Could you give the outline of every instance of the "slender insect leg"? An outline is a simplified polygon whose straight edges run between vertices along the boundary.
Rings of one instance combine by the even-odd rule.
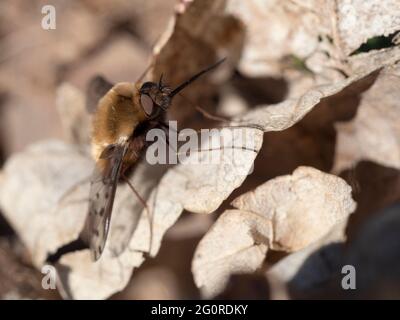
[[[212,151],[223,150],[227,148],[230,148],[236,150],[250,151],[256,153],[258,152],[258,150],[250,148],[244,147],[235,146],[231,146],[227,147],[222,146],[217,148],[199,149],[193,151],[201,152]],[[179,155],[184,155],[188,156],[189,155],[180,152],[176,154]]]
[[[204,117],[209,119],[211,120],[218,121],[226,123],[228,123],[231,121],[227,119],[210,113],[203,108],[197,104],[196,104],[190,99],[186,97],[181,93],[178,93],[178,95],[193,106],[194,106],[196,110],[200,112]]]
[[[152,219],[149,208],[146,202],[136,190],[133,186],[131,182],[129,180],[125,175],[121,175],[122,179],[127,183],[131,190],[132,190],[143,206],[145,210],[148,219],[149,225],[150,236],[149,243],[149,253],[151,252],[152,240],[153,240],[152,229]]]
[[[142,204],[144,208],[148,209],[147,203],[146,202],[139,194],[135,189],[129,180],[125,175],[122,175],[122,179],[128,184],[130,188],[135,194],[139,200]]]
[[[225,128],[230,128],[234,129],[238,128],[245,129],[255,129],[264,132],[264,130],[262,127],[262,126],[255,124],[247,124],[239,123],[236,125],[232,125],[220,126],[216,127],[216,129]],[[161,121],[160,125],[164,128],[169,129],[171,129],[177,133],[179,133],[180,132],[176,130],[165,123],[162,123]],[[205,129],[199,129],[194,131],[196,132],[194,133],[200,133],[202,132],[200,131]],[[227,122],[231,123],[234,121],[229,121]]]
[[[230,120],[210,113],[203,108],[196,104],[191,100],[183,95],[182,93],[178,93],[178,95],[191,104],[195,107],[197,111],[198,111],[206,118],[211,119],[209,120],[219,121],[225,123],[235,123],[235,121],[234,120]],[[219,126],[219,128],[250,128],[257,129],[261,131],[265,131],[264,130],[260,125],[252,124],[237,123],[236,125]]]

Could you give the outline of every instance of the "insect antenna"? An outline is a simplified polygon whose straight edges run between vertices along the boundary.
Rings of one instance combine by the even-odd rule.
[[[162,88],[163,87],[163,83],[162,82],[164,74],[162,73],[159,80],[159,85],[158,83],[159,88]]]

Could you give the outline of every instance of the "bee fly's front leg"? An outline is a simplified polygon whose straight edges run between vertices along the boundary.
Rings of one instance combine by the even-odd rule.
[[[136,163],[139,159],[141,154],[146,148],[148,146],[149,142],[146,141],[146,134],[144,133],[139,136],[134,137],[131,141],[129,146],[129,150],[128,161],[124,163],[121,172],[121,179],[126,182],[129,187],[139,201],[142,205],[145,211],[149,224],[150,235],[148,252],[152,251],[151,250],[152,240],[152,219],[149,207],[146,201],[139,193],[135,188],[132,183],[126,175],[126,172],[132,164]]]
[[[127,183],[130,188],[134,193],[143,206],[146,210],[149,210],[148,206],[146,202],[143,198],[137,191],[133,186],[129,179],[123,174],[121,176],[124,182],[125,181]]]
[[[135,195],[139,201],[143,206],[146,213],[147,219],[149,224],[149,228],[150,232],[149,233],[150,235],[148,252],[150,253],[151,252],[152,240],[152,215],[151,217],[149,206],[148,206],[146,201],[138,192],[134,187],[129,179],[129,178],[126,177],[124,173],[122,173],[121,177],[123,181],[125,181],[129,187]]]

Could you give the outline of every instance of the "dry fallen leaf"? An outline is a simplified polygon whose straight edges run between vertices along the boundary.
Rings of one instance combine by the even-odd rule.
[[[81,203],[73,211],[71,206],[56,214],[60,217],[68,217],[67,226],[64,220],[47,216],[56,210],[56,204],[61,195],[78,180],[89,175],[93,163],[82,155],[64,145],[55,146],[55,158],[48,164],[52,157],[47,154],[46,147],[35,151],[33,156],[21,154],[11,159],[6,167],[2,187],[3,191],[0,200],[6,214],[15,227],[18,233],[24,233],[27,217],[36,220],[38,224],[29,224],[31,232],[21,236],[31,251],[37,266],[41,265],[49,253],[56,251],[58,247],[76,238],[81,228],[84,219],[85,205]],[[163,234],[176,220],[184,209],[194,212],[208,213],[216,210],[235,188],[241,185],[251,168],[262,141],[262,133],[256,129],[235,129],[238,139],[245,131],[253,136],[253,151],[245,151],[233,153],[225,153],[224,161],[219,165],[180,165],[170,170],[162,179],[157,188],[153,190],[147,202],[154,203],[152,222],[152,233],[151,255],[155,255],[158,251]],[[104,298],[124,287],[128,281],[133,268],[141,264],[143,255],[135,250],[148,251],[150,238],[148,216],[142,213],[138,222],[139,211],[132,212],[131,208],[140,206],[127,188],[117,194],[115,217],[112,222],[108,252],[96,266],[89,265],[90,261],[86,252],[72,253],[62,258],[66,276],[62,276],[68,289],[63,290],[75,298]],[[311,90],[298,99],[293,99],[278,105],[262,107],[243,116],[241,121],[261,125],[265,131],[285,129],[301,119],[308,112],[325,96],[333,95],[350,84],[366,77],[370,73],[364,73],[334,85],[321,87]],[[13,174],[22,172],[19,167],[29,167],[27,176],[33,175],[36,182],[26,186],[24,175]],[[157,182],[146,176],[146,169],[137,177],[138,181],[146,181],[145,191],[149,192],[151,184]],[[87,197],[87,187],[82,186],[74,195],[74,199]],[[112,241],[119,233],[117,225],[127,225],[122,233],[124,241]],[[110,281],[101,281],[102,270],[111,270]],[[36,207],[40,202],[32,201],[32,195],[47,202],[44,207]],[[25,197],[23,201],[15,201],[16,189]],[[32,170],[37,164],[38,159],[42,161],[41,165],[45,170]],[[116,256],[129,241],[128,249],[121,256]],[[37,216],[31,213],[36,211],[47,213]],[[118,212],[122,212],[125,219],[118,219]],[[65,167],[75,171],[60,170]],[[66,174],[60,179],[56,178],[61,174]],[[131,240],[132,230],[136,230]],[[84,278],[86,290],[82,284]],[[116,246],[115,242],[124,243]],[[67,157],[69,153],[76,156]],[[63,152],[57,152],[59,147]],[[241,141],[234,144],[239,146]]]
[[[355,74],[362,73],[374,67],[379,67],[383,66],[388,65],[387,62],[390,61],[394,62],[399,59],[400,55],[400,46],[395,46],[397,47],[386,48],[378,50],[368,51],[370,52],[360,53],[349,57],[349,63],[350,67]]]
[[[315,52],[327,51],[325,43],[321,44],[320,35],[331,35],[330,20],[326,18],[333,10],[333,6],[322,6],[316,1],[301,2],[293,1],[277,1],[273,0],[263,1],[254,0],[244,1],[231,0],[227,1],[185,1],[179,8],[177,16],[170,24],[155,49],[156,54],[162,52],[165,57],[183,60],[189,67],[195,67],[199,62],[209,60],[215,55],[228,57],[232,66],[238,65],[239,71],[247,76],[258,77],[262,76],[279,77],[284,73],[289,72],[284,79],[298,87],[291,72],[295,69],[301,69],[301,73],[307,80],[302,83],[309,86],[315,82],[309,80],[310,70],[306,70],[305,60]],[[161,70],[156,64],[156,74],[159,75],[169,64],[160,60]],[[328,58],[322,61],[332,70],[335,66]],[[201,49],[201,56],[195,53]],[[312,64],[315,70],[319,69]],[[180,70],[174,70],[179,74]],[[179,75],[173,76],[179,79]]]
[[[61,281],[60,286],[65,297],[77,299],[103,299],[108,297],[112,294],[121,290],[126,286],[131,276],[133,269],[141,265],[144,260],[144,252],[149,251],[149,232],[142,239],[144,249],[133,247],[131,243],[136,244],[132,238],[136,231],[140,231],[144,224],[147,232],[149,223],[147,212],[141,213],[143,206],[127,185],[119,185],[117,191],[113,209],[113,215],[110,227],[110,234],[103,254],[97,263],[93,263],[88,250],[74,252],[64,255],[57,265],[58,270]],[[134,174],[129,178],[131,183],[143,198],[147,199],[151,191],[165,170],[163,167],[149,165],[145,162],[138,164]],[[88,192],[77,191],[66,198],[65,202],[72,202],[76,199],[87,198]],[[85,206],[84,216],[87,210]]]
[[[52,140],[32,145],[22,153],[16,154],[7,161],[4,167],[0,188],[0,202],[3,213],[30,252],[34,264],[40,269],[48,254],[56,251],[59,246],[77,237],[85,218],[84,213],[86,208],[84,203],[73,203],[58,210],[57,203],[65,191],[71,187],[79,180],[86,178],[88,174],[88,168],[92,167],[94,161],[78,152],[72,147],[60,142]],[[87,186],[81,186],[84,192],[88,192]]]
[[[292,69],[300,63],[315,74],[314,83],[326,83],[339,80],[356,73],[351,67],[352,54],[371,38],[392,35],[400,30],[399,7],[397,0],[387,0],[383,6],[380,0],[366,1],[359,0],[323,1],[310,0],[306,1],[289,0],[277,1],[273,0],[263,1],[254,0],[244,1],[231,0],[226,2],[226,6],[222,12],[227,15],[231,15],[240,21],[246,32],[242,54],[239,65],[239,70],[249,76],[279,76],[283,73],[288,81],[292,81],[291,76],[287,73],[288,69]]]
[[[230,193],[242,183],[250,169],[256,153],[247,151],[241,153],[244,158],[234,156],[234,163],[228,155],[227,161],[219,166],[204,166],[192,165],[178,166],[170,171],[163,177],[158,186],[152,193],[148,200],[149,203],[154,203],[152,222],[152,233],[151,255],[155,255],[158,251],[163,234],[177,219],[184,209],[193,212],[207,213],[212,212],[228,197]],[[298,99],[293,99],[278,105],[261,107],[242,117],[240,121],[248,123],[261,125],[265,131],[276,130],[282,130],[294,124],[307,114],[313,107],[317,105],[323,97],[335,94],[349,85],[365,78],[370,71],[330,86],[322,86],[311,90]],[[148,227],[148,217],[143,213],[129,246],[129,252],[135,250],[148,251],[150,234]],[[260,149],[262,138],[261,132],[255,129],[246,129],[245,131],[252,132],[256,139],[253,147],[256,151]],[[69,262],[65,256],[63,263],[74,271],[80,268],[80,258]],[[75,281],[72,275],[70,280],[76,282],[77,290],[79,292],[80,275]],[[121,289],[128,279],[124,277],[117,287]],[[93,282],[97,281],[98,277],[94,277]],[[174,192],[171,191],[171,186],[174,186]],[[140,258],[137,264],[142,263]],[[117,258],[124,260],[123,256]],[[92,274],[98,275],[98,271]],[[110,288],[110,292],[114,289]]]
[[[60,142],[44,143],[33,146],[23,153],[15,155],[6,165],[2,181],[0,203],[6,215],[30,251],[37,267],[43,264],[48,254],[53,253],[61,246],[77,238],[83,224],[86,212],[88,189],[87,184],[79,187],[64,200],[61,207],[57,201],[78,181],[88,177],[93,167],[93,161],[87,156],[80,154],[75,148]],[[75,298],[105,298],[124,287],[129,279],[133,268],[139,266],[143,260],[143,252],[149,251],[150,245],[149,219],[145,211],[139,218],[142,207],[127,185],[119,187],[116,196],[109,240],[104,254],[98,263],[91,262],[88,250],[68,254],[62,257],[58,267],[60,278],[65,296]],[[180,165],[172,169],[164,176],[147,201],[150,207],[152,228],[151,256],[158,252],[163,234],[176,220],[184,209],[205,213],[214,212],[230,193],[241,184],[251,169],[257,150],[261,147],[262,135],[257,129],[245,129],[252,131],[256,138],[254,147],[255,151],[211,151],[223,154],[223,162],[216,164],[192,164]],[[162,173],[152,166],[142,163],[136,170],[130,181],[144,198],[158,180],[154,177]],[[241,137],[235,132],[235,139]],[[127,249],[121,253],[127,244]],[[203,158],[208,156],[201,153]]]
[[[232,205],[239,210],[226,210],[200,242],[196,250],[192,265],[195,282],[205,297],[215,296],[223,290],[231,274],[252,272],[261,266],[268,249],[294,251],[302,249],[320,239],[327,234],[337,225],[346,221],[348,216],[355,210],[355,203],[351,197],[351,188],[340,178],[309,167],[299,167],[290,175],[278,177],[267,182],[252,191],[240,196],[233,201]]]
[[[235,151],[234,159],[231,153],[224,151],[210,151],[216,153],[224,153],[222,163],[214,164],[183,164],[170,169],[162,178],[147,199],[150,209],[151,234],[149,228],[149,220],[146,211],[142,212],[136,228],[126,250],[116,257],[111,255],[116,250],[112,250],[110,255],[104,254],[96,265],[91,261],[88,252],[79,252],[66,255],[60,261],[64,269],[69,270],[68,277],[68,286],[73,298],[105,298],[114,292],[122,289],[126,284],[134,267],[139,266],[143,260],[143,252],[149,252],[152,257],[158,253],[163,235],[176,221],[184,209],[194,212],[209,213],[215,211],[231,192],[241,184],[250,170],[256,154],[254,151]],[[115,212],[124,211],[124,218],[114,216],[111,225],[111,234],[105,250],[119,241],[113,239],[114,230],[117,237],[121,228],[127,224],[132,225],[132,214],[139,211],[132,208],[132,203],[138,202],[130,191],[128,197],[121,205],[121,199],[116,199],[114,208]],[[262,135],[258,130],[246,129],[252,131],[256,138],[254,149],[257,150],[261,147]],[[141,193],[141,185],[148,182],[143,180],[139,183],[133,178],[132,182]],[[135,172],[135,177],[138,173],[141,178],[149,179],[149,174]],[[210,154],[206,152],[200,152],[199,154],[206,159]],[[236,138],[241,137],[237,133]],[[104,287],[104,292],[100,290]]]
[[[88,184],[81,184],[67,197],[60,203],[61,198],[78,183],[88,178],[94,165],[90,157],[79,152],[77,148],[58,141],[46,141],[34,145],[9,160],[5,166],[0,187],[1,191],[0,200],[2,210],[31,253],[34,264],[39,268],[44,264],[48,255],[55,252],[59,247],[76,239],[83,226],[87,208]],[[123,257],[119,259],[115,258],[115,254],[119,251],[123,241],[129,240],[138,221],[138,215],[141,211],[136,208],[140,205],[127,185],[118,187],[114,210],[114,217],[111,228],[109,241],[103,260],[96,264],[90,260],[88,251],[70,254],[80,258],[75,260],[78,264],[76,269],[67,270],[61,268],[59,272],[60,280],[68,280],[66,292],[72,297],[81,298],[105,298],[117,290],[121,290],[126,285],[133,267],[139,265],[143,260],[142,253],[128,252],[127,264],[131,272],[124,272]],[[135,175],[131,179],[132,183],[137,185],[137,189],[145,196],[154,181],[147,167],[137,168]],[[111,280],[99,281],[100,271],[105,271],[111,263],[110,271],[105,278]],[[76,278],[84,282],[84,286],[80,283],[77,290],[74,282]],[[143,174],[147,177],[142,181]]]
[[[153,232],[153,242],[151,246],[151,255],[155,255],[158,250],[162,235],[177,219],[184,209],[196,213],[209,213],[214,212],[233,190],[240,186],[251,170],[253,162],[262,143],[262,132],[255,129],[221,129],[225,138],[229,138],[230,133],[234,132],[232,144],[238,146],[243,145],[241,138],[245,131],[250,139],[246,141],[251,143],[250,150],[229,149],[206,152],[194,153],[193,158],[199,156],[200,163],[180,164],[169,170],[163,177],[157,187],[153,191],[148,201],[155,204],[152,210]],[[132,240],[136,249],[147,250],[146,238],[148,240],[148,224],[143,215],[143,229],[139,227]],[[221,155],[220,163],[209,163],[209,157]]]
[[[373,0],[366,1],[360,0],[339,0],[337,3],[337,9],[338,21],[337,26],[340,39],[340,43],[343,47],[344,52],[348,55],[353,52],[369,39],[378,36],[388,36],[393,33],[400,30],[400,6],[398,0],[385,0],[387,1]]]
[[[235,199],[232,205],[241,210],[255,212],[262,215],[272,222],[273,230],[273,236],[270,243],[270,247],[275,250],[294,251],[300,250],[326,234],[333,226],[347,218],[355,209],[356,205],[351,196],[351,188],[345,181],[340,178],[309,167],[298,167],[292,175],[277,177],[260,186],[254,190]]]
[[[360,82],[377,72],[385,65],[389,67],[400,59],[399,55],[396,55],[385,61],[383,65],[374,65],[357,74],[340,81],[334,83],[323,85],[318,85],[311,88],[298,97],[288,99],[278,104],[261,106],[253,110],[248,112],[244,115],[236,117],[236,121],[244,123],[248,123],[255,124],[263,128],[265,132],[272,131],[280,131],[288,128],[299,121],[325,98],[329,97],[341,92],[344,89]]]
[[[348,122],[336,123],[336,129],[338,134],[333,172],[339,172],[352,167],[357,164],[360,160],[368,160],[373,161],[384,166],[400,169],[400,109],[398,101],[400,101],[400,64],[398,63],[382,70],[373,84],[362,96],[356,117],[352,120]]]
[[[390,146],[397,149],[398,126],[394,120],[398,118],[395,108],[397,75],[390,66],[399,60],[398,48],[347,56],[370,37],[392,33],[399,29],[394,10],[390,12],[393,1],[377,9],[382,23],[374,23],[363,29],[347,29],[353,22],[349,13],[354,8],[364,9],[371,5],[358,1],[343,1],[324,3],[315,0],[301,1],[225,1],[183,1],[155,48],[154,80],[164,73],[166,82],[175,85],[218,57],[229,56],[227,63],[214,75],[196,82],[187,92],[188,97],[203,106],[214,106],[218,86],[231,75],[235,67],[247,75],[283,76],[288,83],[289,99],[275,105],[262,105],[248,113],[245,100],[227,112],[237,115],[234,123],[246,123],[260,126],[261,130],[248,128],[222,131],[225,139],[234,131],[234,145],[241,146],[243,134],[250,136],[251,146],[248,150],[226,151],[212,151],[211,154],[222,154],[222,161],[216,164],[181,164],[170,169],[141,162],[130,180],[150,206],[150,217],[127,186],[122,185],[118,188],[109,237],[104,254],[98,263],[91,262],[88,250],[73,252],[63,256],[57,265],[60,291],[66,298],[105,298],[125,287],[135,269],[145,260],[144,253],[154,256],[158,253],[163,236],[185,210],[198,213],[213,213],[231,193],[242,184],[250,172],[263,140],[263,132],[284,130],[297,123],[326,98],[332,97],[355,85],[377,78],[376,83],[364,94],[358,117],[353,124],[357,129],[356,139],[372,132],[362,127],[363,113],[383,124],[381,138],[391,142]],[[230,274],[255,271],[262,264],[268,249],[295,251],[312,245],[348,218],[355,205],[350,196],[350,188],[341,179],[303,166],[290,175],[271,180],[233,201],[237,209],[224,212],[199,245],[192,267],[196,282],[206,296],[212,296],[222,290]],[[67,197],[61,206],[58,202],[63,194],[78,181],[90,175],[94,163],[84,150],[58,141],[48,141],[31,146],[25,151],[9,158],[0,177],[0,204],[5,215],[27,247],[36,266],[40,268],[47,256],[77,237],[85,220],[88,185],[83,184]],[[86,142],[87,123],[82,113],[82,93],[64,83],[59,92],[58,108],[68,135],[75,142]],[[81,42],[73,43],[53,50],[61,64],[71,62],[91,45],[90,27]],[[178,119],[180,125],[201,126],[193,107],[188,107],[187,101],[179,100],[169,115]],[[377,156],[369,150],[350,155],[352,161],[367,158],[398,168],[399,155],[382,150],[384,157]],[[382,101],[383,92],[393,100],[376,110],[371,107],[376,95]],[[128,36],[117,41],[129,56],[133,49]],[[300,63],[301,68],[288,67],[287,57]],[[110,55],[99,48],[100,60],[109,61]],[[343,135],[339,134],[338,156],[341,152]],[[378,150],[376,142],[370,139],[369,148]],[[203,161],[211,153],[200,152]],[[104,33],[102,29],[95,33],[97,39]],[[27,83],[31,93],[36,86]],[[115,43],[110,42],[110,51],[114,50]],[[92,17],[80,25],[99,18]],[[67,39],[74,34],[66,30]],[[363,25],[369,20],[362,16]],[[30,60],[27,67],[34,68]],[[72,72],[69,77],[81,74]],[[125,9],[118,14],[126,15]]]
[[[320,30],[320,16],[315,13],[307,4],[298,4],[293,1],[279,1],[271,0],[265,1],[251,0],[247,1],[231,0],[227,2],[225,13],[230,14],[241,21],[246,31],[246,38],[239,66],[240,71],[249,76],[259,76],[263,75],[276,76],[280,75],[282,70],[282,58],[292,55],[303,59],[310,55],[318,47],[318,33]]]
[[[253,272],[260,267],[264,259],[268,249],[268,238],[272,237],[272,228],[271,223],[262,216],[254,213],[237,210],[226,210],[219,218],[200,242],[195,253],[192,264],[192,270],[196,284],[201,290],[203,296],[208,298],[213,297],[222,292],[226,285],[231,274],[245,273],[249,273]]]

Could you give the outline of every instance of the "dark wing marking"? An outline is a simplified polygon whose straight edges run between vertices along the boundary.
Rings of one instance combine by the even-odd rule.
[[[88,84],[86,92],[86,106],[88,113],[92,113],[96,111],[99,100],[113,87],[113,84],[108,81],[103,77],[99,75],[91,79]]]
[[[127,144],[123,145],[110,145],[104,150],[97,163],[92,176],[90,189],[88,214],[87,216],[82,238],[86,241],[91,250],[92,256],[94,260],[98,260],[104,249],[108,234],[113,205],[117,184],[121,173],[122,161],[128,149]]]

